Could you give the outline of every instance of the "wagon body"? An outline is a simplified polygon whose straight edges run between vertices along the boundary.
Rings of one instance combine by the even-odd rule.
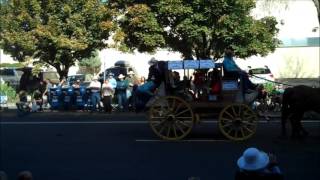
[[[218,117],[218,122],[219,128],[223,135],[232,140],[244,140],[249,138],[255,133],[258,119],[256,113],[251,109],[249,105],[254,99],[254,95],[250,98],[246,97],[243,91],[241,78],[237,77],[231,77],[224,74],[222,64],[217,64],[210,60],[204,61],[194,61],[187,64],[183,61],[167,62],[166,68],[163,72],[165,77],[160,87],[160,95],[156,96],[151,104],[149,111],[149,119],[150,125],[155,134],[161,138],[167,140],[179,140],[187,136],[191,131],[194,125],[200,122],[203,116]],[[197,83],[197,88],[192,88],[191,85],[193,81],[190,77],[188,71],[188,76],[186,76],[186,71],[191,69],[200,72],[205,76],[203,84]],[[184,69],[184,77],[182,81],[176,79],[174,69]],[[217,91],[213,90],[215,85],[221,88]]]

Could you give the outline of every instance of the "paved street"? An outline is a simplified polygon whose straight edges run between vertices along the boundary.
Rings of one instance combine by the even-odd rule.
[[[1,113],[1,153],[0,166],[9,174],[9,179],[15,179],[18,172],[22,170],[29,170],[33,172],[35,180],[175,180],[186,180],[190,177],[197,177],[201,180],[232,180],[236,169],[236,160],[247,147],[254,146],[276,154],[286,178],[290,180],[318,180],[320,176],[320,121],[305,120],[304,124],[311,136],[303,141],[295,141],[278,138],[280,128],[279,119],[272,119],[270,123],[262,120],[259,125],[257,135],[245,142],[233,142],[224,138],[219,131],[215,119],[209,119],[196,126],[189,137],[182,141],[176,142],[168,142],[159,140],[150,129],[145,114],[120,114],[114,115],[79,113],[60,113],[51,112],[47,113],[36,113],[20,118],[13,113]]]

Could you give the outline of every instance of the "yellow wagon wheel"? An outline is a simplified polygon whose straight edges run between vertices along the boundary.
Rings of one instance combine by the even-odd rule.
[[[191,131],[194,123],[194,114],[191,107],[187,102],[182,99],[178,97],[172,96],[166,96],[155,101],[152,105],[149,112],[149,119],[150,125],[155,134],[161,138],[165,140],[179,140],[183,138],[188,135]]]
[[[228,138],[236,141],[245,140],[251,137],[256,131],[258,120],[257,116],[255,112],[251,110],[251,108],[244,104],[231,104],[226,107],[220,112],[219,119],[219,128],[222,133]]]

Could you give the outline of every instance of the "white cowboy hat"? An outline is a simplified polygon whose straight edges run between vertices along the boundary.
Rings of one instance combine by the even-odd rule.
[[[113,76],[115,75],[111,72],[107,75],[112,76]]]
[[[148,61],[149,66],[150,65],[153,65],[157,63],[157,61],[154,57],[152,58]]]
[[[136,74],[132,71],[129,71],[128,74],[129,75],[133,75]]]
[[[126,77],[122,74],[121,74],[117,77],[120,79],[124,78]]]
[[[255,148],[249,148],[245,150],[242,156],[238,159],[237,164],[240,169],[251,171],[259,170],[265,168],[269,163],[269,157],[266,153]]]

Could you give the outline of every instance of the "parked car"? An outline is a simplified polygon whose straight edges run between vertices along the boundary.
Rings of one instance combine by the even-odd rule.
[[[0,71],[0,75],[1,81],[3,81],[14,88],[17,89],[19,86],[20,79],[23,72],[22,71],[15,68],[1,68]]]
[[[105,71],[105,75],[108,76],[109,73],[113,73],[115,78],[116,78],[121,74],[127,76],[127,75],[129,71],[133,71],[137,77],[138,75],[138,74],[136,70],[128,61],[121,60],[116,62],[115,62],[114,66],[111,67],[106,69]],[[99,74],[100,78],[100,80],[103,79],[103,72]]]
[[[264,66],[266,67],[254,68],[249,67],[248,73],[253,76],[250,77],[250,79],[253,83],[258,84],[264,84],[270,82],[270,81],[274,81],[275,79],[273,75],[268,67],[269,66]]]
[[[45,80],[48,79],[54,84],[58,84],[60,82],[58,73],[54,71],[45,71],[41,72],[37,75],[33,75],[32,72],[32,68],[22,68],[23,73],[21,77],[20,82],[19,90],[24,90],[28,92],[32,92],[40,87],[40,82]]]

